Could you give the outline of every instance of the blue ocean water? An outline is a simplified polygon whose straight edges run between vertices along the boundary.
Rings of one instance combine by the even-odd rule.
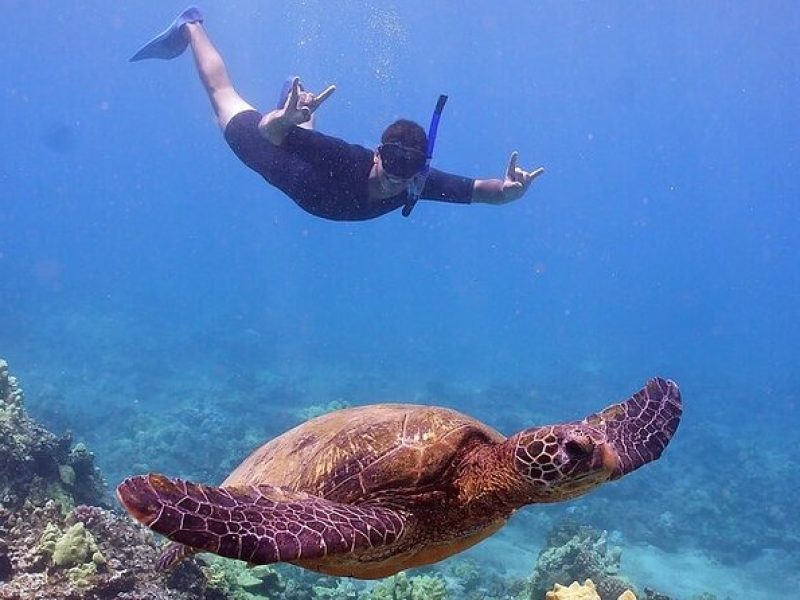
[[[438,3],[365,0],[285,2],[204,2],[207,29],[225,57],[237,88],[254,106],[272,107],[283,79],[296,72],[313,91],[335,82],[338,91],[319,111],[319,130],[373,148],[386,124],[403,115],[426,125],[438,93],[450,95],[437,139],[435,167],[476,177],[502,177],[511,150],[519,150],[521,166],[547,168],[523,199],[503,207],[420,203],[409,220],[394,213],[366,223],[335,223],[312,217],[239,163],[222,140],[189,58],[129,64],[126,59],[183,7],[154,2],[6,2],[0,23],[2,155],[0,164],[0,351],[26,385],[32,415],[88,441],[112,484],[140,467],[217,480],[253,446],[293,423],[298,407],[342,402],[421,401],[456,406],[510,433],[533,423],[580,418],[630,394],[655,374],[679,381],[686,405],[683,426],[661,461],[569,508],[584,511],[601,528],[620,531],[632,545],[648,544],[676,556],[699,552],[740,572],[751,596],[800,572],[800,528],[796,515],[800,329],[800,145],[800,8],[793,2],[689,3]],[[541,539],[523,517],[507,538]],[[682,576],[706,581],[685,567]],[[558,506],[542,510],[556,519]]]

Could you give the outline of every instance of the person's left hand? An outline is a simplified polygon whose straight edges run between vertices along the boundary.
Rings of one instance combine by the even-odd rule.
[[[544,167],[537,168],[532,171],[527,171],[517,166],[518,152],[514,151],[511,155],[510,159],[503,182],[501,192],[502,198],[497,204],[504,204],[518,199],[524,195],[535,178],[536,178],[544,172]]]

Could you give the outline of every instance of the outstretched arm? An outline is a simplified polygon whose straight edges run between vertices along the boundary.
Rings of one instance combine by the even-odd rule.
[[[544,172],[544,168],[540,167],[528,172],[517,166],[518,152],[514,151],[511,156],[504,179],[475,180],[472,193],[472,201],[476,203],[482,203],[500,205],[516,200],[524,195],[527,191],[534,179]]]
[[[272,111],[263,116],[259,125],[259,130],[262,136],[275,145],[280,146],[291,128],[296,125],[301,125],[311,121],[314,113],[319,107],[335,90],[335,86],[331,85],[318,95],[307,92],[302,89],[299,78],[295,77],[284,107]]]

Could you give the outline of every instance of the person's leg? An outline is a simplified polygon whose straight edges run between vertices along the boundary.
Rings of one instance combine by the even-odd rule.
[[[236,115],[245,110],[254,110],[253,106],[248,103],[237,93],[232,84],[222,57],[212,43],[201,23],[187,23],[184,27],[192,49],[198,73],[208,95],[216,115],[219,126],[224,131],[230,120]]]

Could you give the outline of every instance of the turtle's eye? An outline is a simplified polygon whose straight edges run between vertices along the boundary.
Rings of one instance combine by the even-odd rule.
[[[571,438],[565,443],[564,448],[568,456],[572,459],[580,459],[585,458],[591,455],[594,449],[594,444],[588,436],[577,436]]]

